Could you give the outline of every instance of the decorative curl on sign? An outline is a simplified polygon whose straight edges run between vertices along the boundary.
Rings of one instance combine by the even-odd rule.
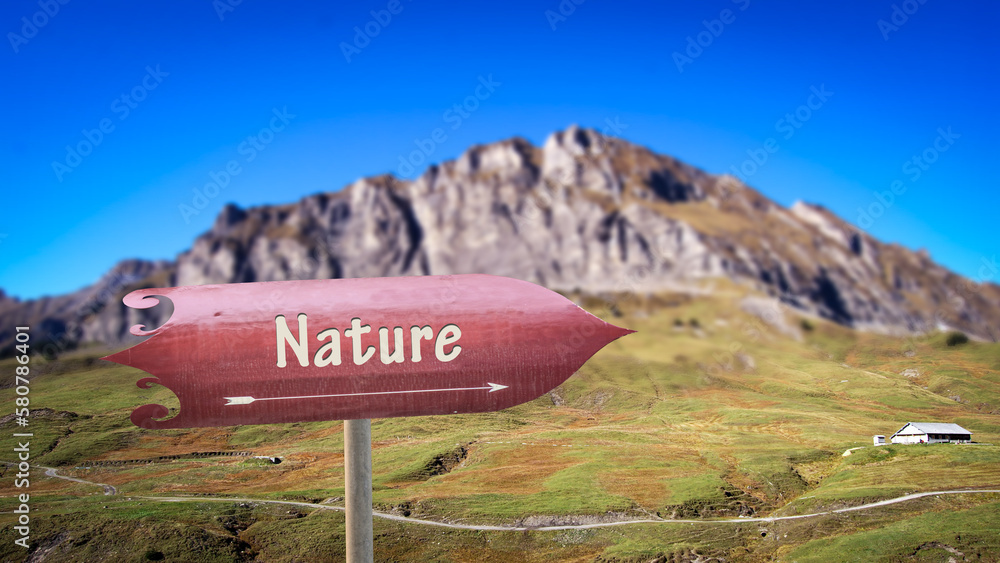
[[[167,297],[154,293],[158,290],[151,290],[147,289],[130,292],[123,299],[123,303],[129,307],[142,310],[151,308],[160,304],[160,299]],[[158,328],[147,331],[145,325],[141,324],[137,324],[130,327],[130,333],[137,336],[151,336],[161,329],[169,322],[169,317],[166,322]]]
[[[137,408],[131,413],[130,418],[131,422],[137,426],[144,428],[151,429],[159,427],[170,414],[169,410],[166,406],[156,403],[143,405]],[[136,384],[140,389],[149,389],[154,385],[160,385],[166,387],[161,380],[155,377],[147,377],[139,380]]]

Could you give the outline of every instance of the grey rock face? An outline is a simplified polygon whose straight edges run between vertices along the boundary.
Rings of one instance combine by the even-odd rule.
[[[312,195],[294,204],[243,209],[227,205],[210,231],[199,237],[173,264],[132,261],[120,264],[99,283],[71,295],[22,303],[0,295],[3,317],[47,324],[50,340],[120,342],[131,324],[144,322],[155,327],[169,316],[168,307],[147,311],[132,311],[121,304],[120,296],[142,283],[148,287],[300,279],[471,273],[486,273],[520,278],[561,290],[648,292],[686,287],[704,278],[728,277],[785,305],[857,328],[906,333],[951,326],[982,338],[995,339],[1000,319],[1000,287],[991,284],[975,285],[934,263],[924,254],[877,241],[819,206],[800,203],[787,210],[731,177],[712,175],[622,140],[573,126],[550,136],[541,149],[519,138],[471,148],[458,159],[431,167],[413,182],[386,176],[364,178],[338,192]],[[0,333],[3,350],[12,335]]]
[[[8,354],[13,348],[16,326],[30,326],[32,334],[32,352],[55,356],[76,347],[81,342],[120,342],[127,336],[129,327],[135,324],[155,325],[168,317],[171,310],[162,310],[152,314],[127,308],[121,301],[122,296],[129,291],[143,287],[152,281],[169,279],[170,263],[161,261],[126,260],[118,264],[93,285],[67,295],[41,298],[24,302],[8,297],[0,297],[0,316],[4,321],[0,326],[0,343]]]

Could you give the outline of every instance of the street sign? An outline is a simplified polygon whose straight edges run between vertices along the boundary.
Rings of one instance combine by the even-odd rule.
[[[558,294],[526,281],[487,275],[436,276],[270,282],[134,290],[123,299],[127,306],[143,310],[157,305],[161,296],[173,302],[174,312],[163,326],[147,332],[142,324],[132,327],[131,333],[151,338],[104,359],[141,369],[154,376],[137,381],[140,388],[161,384],[175,393],[181,405],[175,417],[163,405],[149,404],[136,408],[130,419],[138,426],[153,429],[392,417],[494,411],[535,399],[563,382],[604,345],[633,331],[610,325]]]

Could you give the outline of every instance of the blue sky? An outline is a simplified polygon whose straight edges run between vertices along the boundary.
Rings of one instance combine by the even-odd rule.
[[[635,3],[603,0],[484,3],[372,0],[344,3],[248,0],[115,2],[12,0],[0,5],[6,134],[0,140],[0,184],[6,204],[0,227],[0,288],[22,299],[67,292],[90,284],[122,258],[173,259],[207,229],[226,202],[247,206],[290,202],[312,193],[338,190],[361,176],[400,171],[400,163],[439,127],[447,134],[426,156],[431,163],[454,158],[470,145],[521,135],[536,144],[572,123],[602,129],[615,122],[625,138],[718,174],[736,171],[751,185],[785,206],[799,199],[820,203],[881,239],[928,250],[934,259],[976,281],[998,281],[982,265],[1000,252],[996,226],[1000,200],[994,163],[1000,143],[1000,119],[996,108],[999,6],[993,2],[865,1],[810,3],[757,0]],[[229,175],[219,194],[199,200],[194,189]],[[484,82],[478,107],[462,115],[453,111]]]

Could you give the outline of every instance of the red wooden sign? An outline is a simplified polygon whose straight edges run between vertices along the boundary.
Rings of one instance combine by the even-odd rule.
[[[529,282],[487,275],[441,276],[270,282],[135,290],[124,298],[125,305],[142,310],[157,305],[161,296],[172,300],[175,310],[164,326],[148,332],[138,324],[130,332],[150,339],[104,359],[141,369],[155,376],[138,380],[140,389],[160,384],[176,393],[181,408],[174,418],[163,405],[147,404],[131,413],[132,423],[149,429],[355,419],[494,411],[532,400],[558,386],[607,343],[633,331],[609,325],[556,293]]]

